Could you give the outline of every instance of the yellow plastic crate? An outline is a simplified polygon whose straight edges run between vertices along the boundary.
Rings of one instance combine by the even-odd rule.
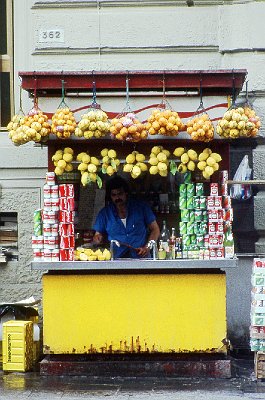
[[[32,321],[11,320],[4,323],[3,326],[3,341],[2,345],[3,349],[3,371],[27,371],[31,369],[33,365],[33,325]]]

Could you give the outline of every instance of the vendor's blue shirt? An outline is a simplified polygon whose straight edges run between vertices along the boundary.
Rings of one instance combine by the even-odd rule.
[[[98,232],[107,235],[108,240],[116,240],[130,245],[136,248],[144,246],[146,244],[147,234],[147,226],[156,220],[155,216],[148,204],[142,201],[129,199],[127,203],[126,228],[117,213],[116,206],[112,203],[111,203],[100,211],[96,219],[93,229]],[[128,251],[127,247],[123,246],[117,247],[114,243],[114,253],[115,257],[122,257],[124,253]],[[137,253],[133,250],[130,250],[130,256],[134,258],[138,257]]]

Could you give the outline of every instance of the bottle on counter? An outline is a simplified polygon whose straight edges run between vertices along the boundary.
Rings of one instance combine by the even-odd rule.
[[[224,256],[226,259],[230,259],[234,257],[234,238],[233,236],[231,223],[226,223],[225,226],[224,243],[223,241],[224,249]]]
[[[176,237],[175,252],[175,259],[181,259],[182,257],[182,248],[181,237],[177,238]]]
[[[172,228],[171,235],[169,239],[169,251],[171,255],[171,259],[175,259],[176,242],[175,228]]]
[[[166,224],[166,222],[167,221],[163,220],[162,227],[160,235],[160,240],[162,243],[162,247],[168,254],[169,250],[169,244],[170,234]]]

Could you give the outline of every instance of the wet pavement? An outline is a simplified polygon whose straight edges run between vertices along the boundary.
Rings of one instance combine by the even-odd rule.
[[[41,400],[62,399],[66,400],[95,399],[102,399],[115,400],[120,398],[141,400],[150,399],[182,400],[197,399],[211,400],[248,399],[265,399],[265,382],[255,380],[253,369],[253,359],[234,359],[232,364],[233,368],[233,377],[228,379],[193,378],[145,377],[146,378],[106,377],[70,376],[42,376],[37,372],[17,373],[19,372],[5,373],[0,370],[0,400],[13,400],[36,399]]]

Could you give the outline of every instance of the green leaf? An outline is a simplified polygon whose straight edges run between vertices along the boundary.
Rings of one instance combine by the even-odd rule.
[[[106,174],[107,171],[105,167],[104,169],[103,166],[101,170],[103,174]]]
[[[175,175],[177,171],[177,166],[175,162],[176,161],[171,160],[170,163],[170,173],[173,175]]]
[[[117,166],[114,161],[115,160],[111,159],[111,165],[115,172],[116,170],[117,172]]]
[[[97,178],[96,178],[98,186],[101,190],[102,187],[102,179],[100,178],[101,177],[97,175]]]

